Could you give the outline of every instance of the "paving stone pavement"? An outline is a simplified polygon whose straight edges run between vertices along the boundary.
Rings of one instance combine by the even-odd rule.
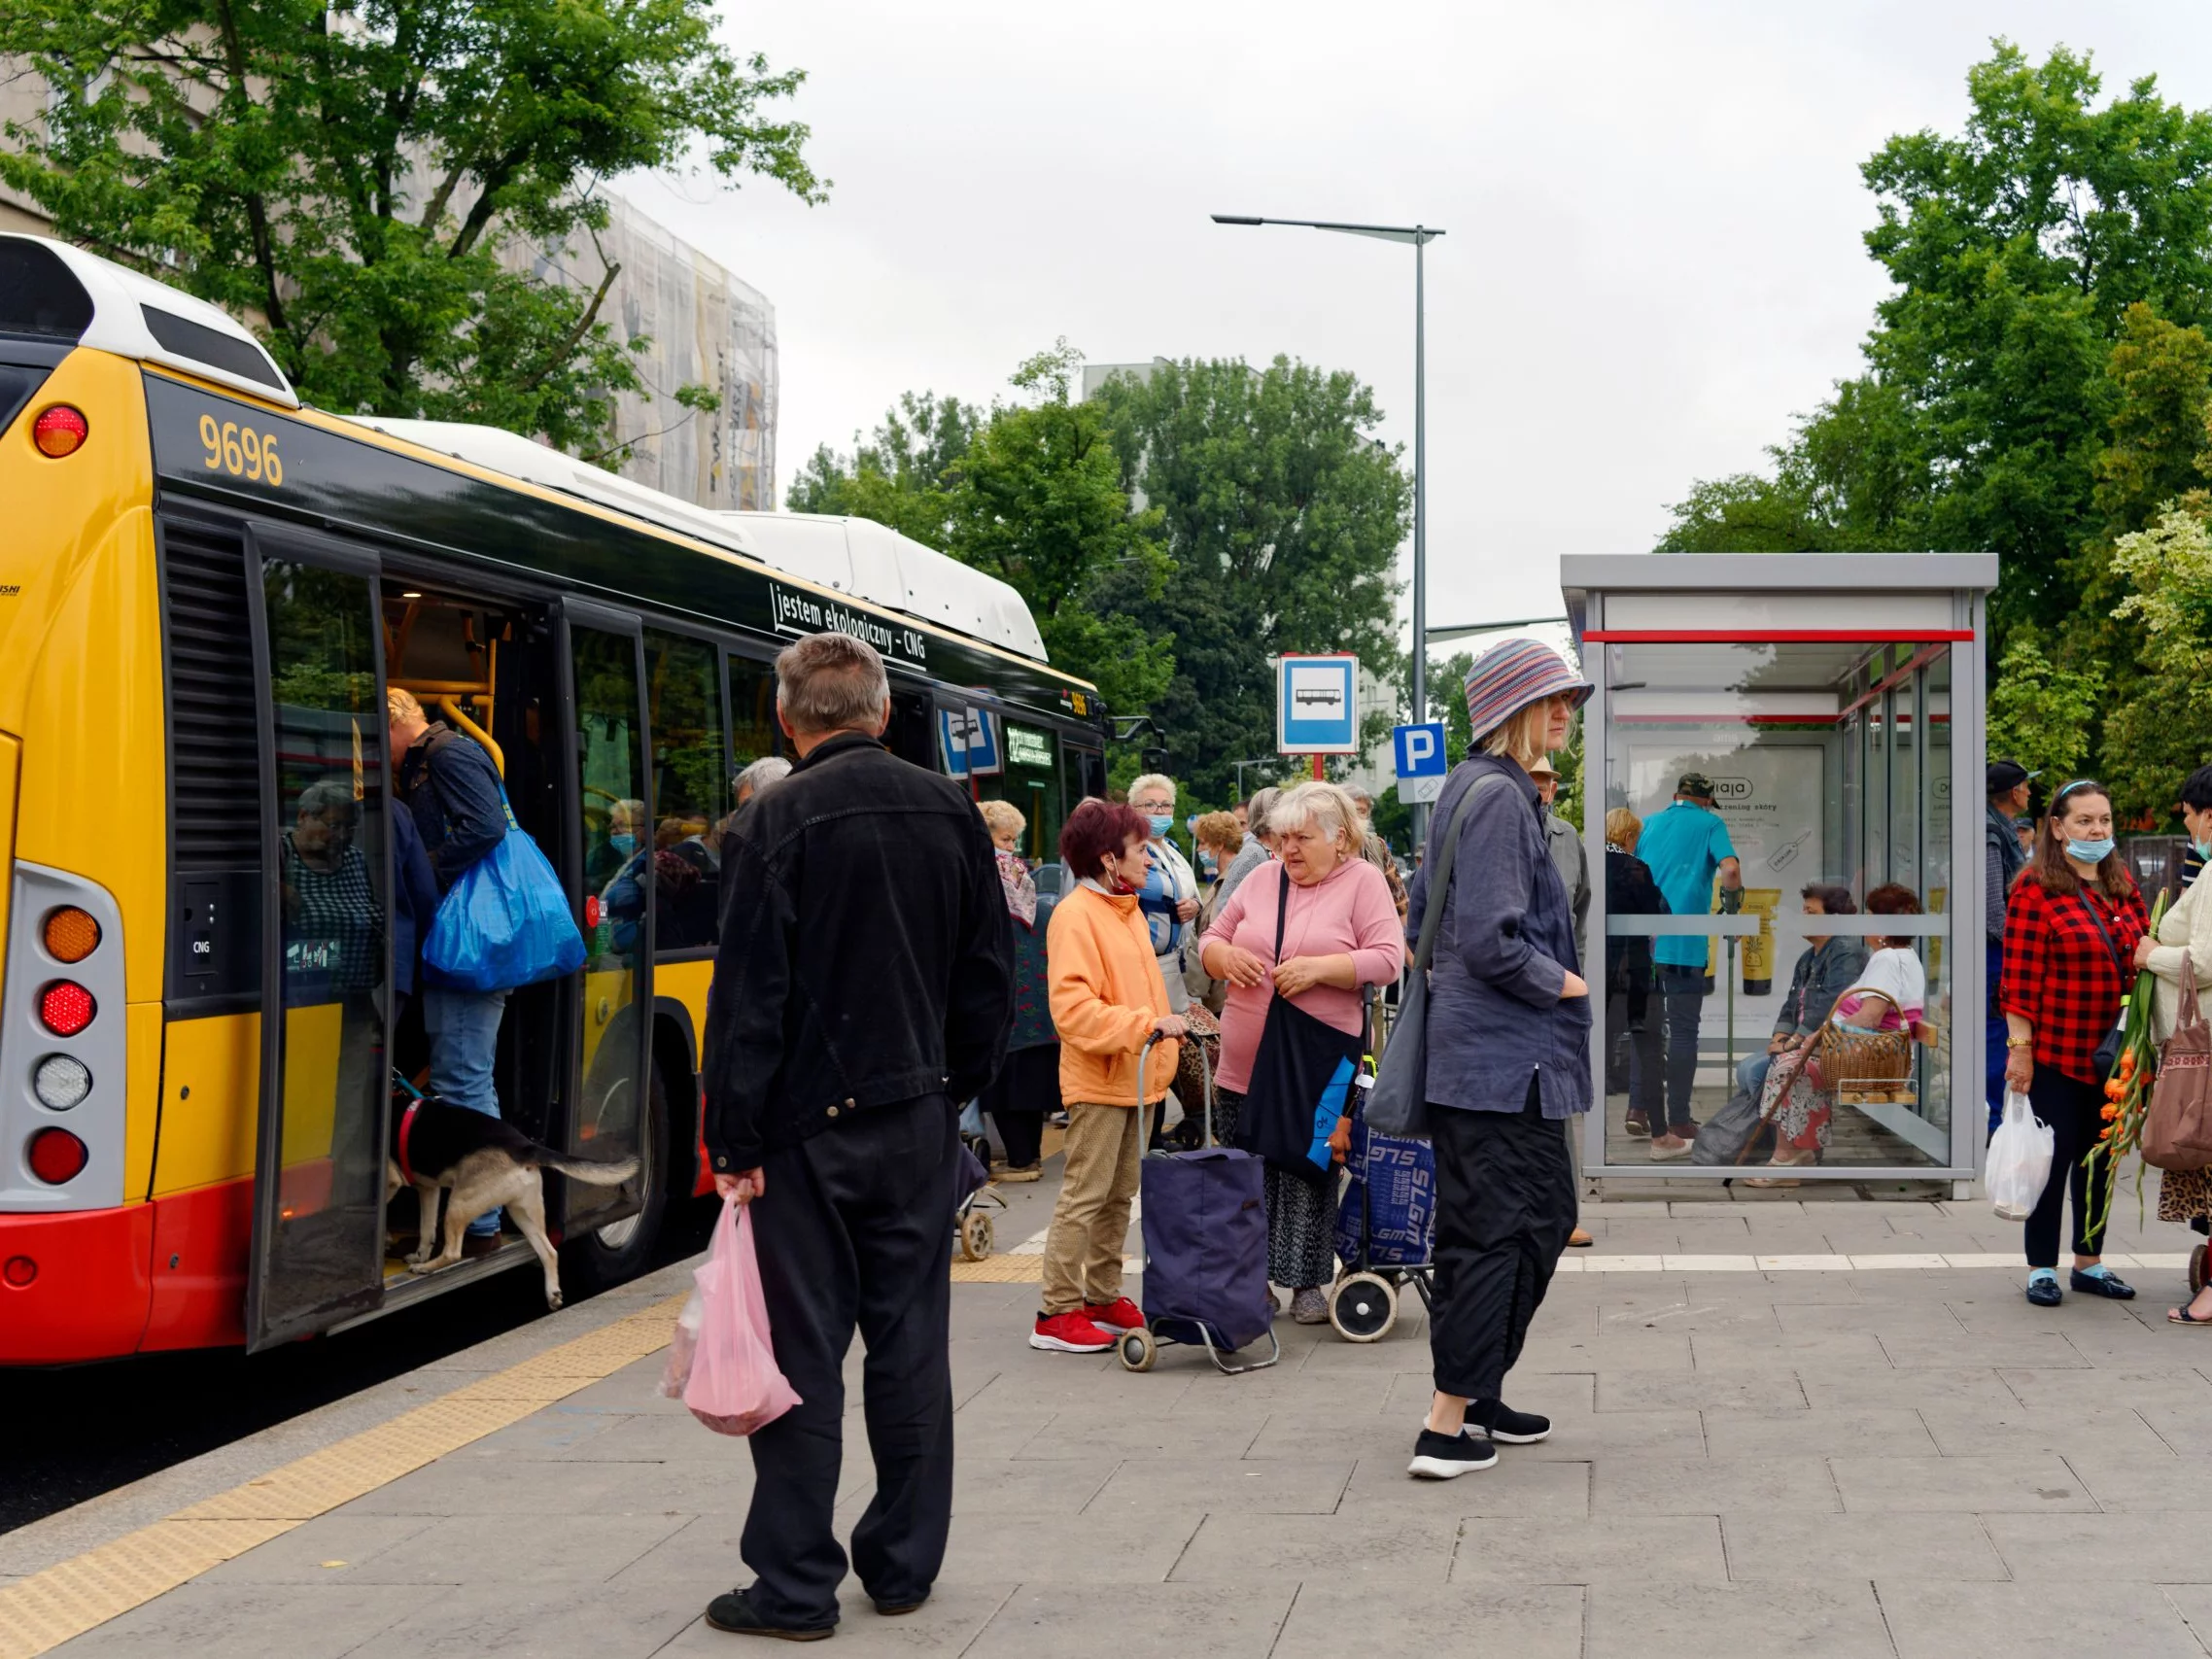
[[[1975,1203],[1807,1203],[1651,1201],[1590,1207],[1598,1249],[1557,1279],[1510,1386],[1514,1404],[1553,1416],[1553,1437],[1453,1483],[1413,1483],[1402,1470],[1428,1390],[1425,1322],[1412,1296],[1393,1333],[1366,1347],[1282,1319],[1282,1365],[1242,1377],[1219,1376],[1196,1350],[1169,1347],[1147,1376],[1104,1359],[1033,1353],[1023,1345],[1034,1286],[955,1283],[952,1336],[959,1453],[951,1550],[936,1594],[917,1614],[886,1620],[848,1585],[839,1650],[973,1656],[1497,1654],[1524,1659],[1756,1655],[2201,1655],[2212,1650],[2212,1565],[2197,1531],[2212,1470],[2212,1340],[2161,1322],[2182,1282],[2173,1264],[2125,1269],[2143,1292],[2132,1305],[2074,1296],[2055,1312],[2027,1306],[2012,1266],[1698,1271],[1667,1263],[1698,1255],[1967,1258],[2018,1249],[2017,1234]],[[54,1650],[73,1659],[522,1655],[611,1659],[732,1652],[699,1616],[707,1598],[745,1577],[737,1544],[752,1485],[745,1446],[711,1434],[654,1393],[655,1356],[298,1528]],[[2183,1229],[2137,1225],[2128,1201],[2113,1251],[2171,1263],[2196,1241]],[[841,1524],[857,1518],[869,1493],[854,1357]],[[1648,1270],[1599,1270],[1631,1254],[1658,1258]],[[1049,1182],[1017,1214],[1042,1217]]]

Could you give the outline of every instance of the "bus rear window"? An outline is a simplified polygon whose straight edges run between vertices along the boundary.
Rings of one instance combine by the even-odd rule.
[[[11,428],[14,421],[48,375],[48,369],[0,363],[0,435],[4,435]]]
[[[94,313],[90,296],[57,256],[37,242],[0,238],[0,333],[75,343],[90,325]]]

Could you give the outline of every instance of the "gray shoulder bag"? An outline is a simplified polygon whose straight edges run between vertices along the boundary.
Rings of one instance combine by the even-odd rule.
[[[1429,973],[1441,919],[1448,902],[1457,847],[1474,798],[1487,787],[1503,779],[1493,772],[1473,783],[1455,810],[1429,883],[1427,906],[1411,967],[1401,986],[1400,1009],[1362,1112],[1366,1125],[1375,1132],[1403,1137],[1430,1138],[1426,1077]]]

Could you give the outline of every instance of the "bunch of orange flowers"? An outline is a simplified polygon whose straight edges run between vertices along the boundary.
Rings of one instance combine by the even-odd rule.
[[[2083,1160],[2090,1174],[2091,1220],[2084,1236],[2093,1244],[2107,1224],[2122,1162],[2139,1147],[2158,1061],[2153,1027],[2154,977],[2144,969],[2124,1003],[2120,1051],[2113,1074],[2104,1085],[2105,1103],[2099,1111],[2104,1123],[2096,1141]],[[2166,907],[2166,895],[2161,893],[2152,913],[2150,932],[2154,938]],[[2140,1211],[2142,1203],[2142,1167],[2137,1165],[2136,1186]]]

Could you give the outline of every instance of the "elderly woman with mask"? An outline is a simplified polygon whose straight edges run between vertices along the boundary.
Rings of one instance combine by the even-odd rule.
[[[1246,881],[1225,905],[1201,946],[1206,971],[1228,984],[1223,1020],[1217,1136],[1231,1140],[1252,1080],[1272,999],[1277,997],[1341,1032],[1356,1035],[1364,1024],[1364,986],[1395,983],[1405,954],[1400,925],[1386,880],[1363,855],[1364,837],[1355,809],[1342,788],[1311,781],[1284,792],[1266,811],[1280,864]],[[1264,1177],[1271,1280],[1293,1290],[1292,1315],[1299,1324],[1326,1324],[1330,1312],[1322,1286],[1333,1278],[1334,1178],[1317,1184],[1270,1163]],[[1340,1119],[1330,1143],[1340,1160],[1349,1144],[1349,1117]]]
[[[1015,937],[1014,1003],[1005,1062],[979,1101],[997,1126],[1005,1158],[992,1172],[1002,1180],[1020,1183],[1040,1180],[1042,1130],[1047,1114],[1060,1110],[1058,1039],[1051,1018],[1047,944],[1052,904],[1042,900],[1027,867],[1018,851],[1027,822],[1021,812],[1008,802],[981,802],[979,810],[989,832]]]

